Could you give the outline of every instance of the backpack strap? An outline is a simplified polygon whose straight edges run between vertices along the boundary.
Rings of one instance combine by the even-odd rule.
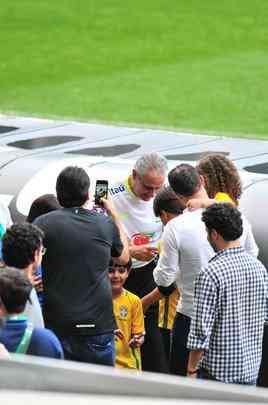
[[[33,329],[33,325],[30,323],[29,323],[26,328],[20,342],[17,347],[15,351],[15,353],[24,354],[26,354],[31,340]]]

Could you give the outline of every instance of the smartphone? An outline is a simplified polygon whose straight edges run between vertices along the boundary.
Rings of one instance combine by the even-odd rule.
[[[103,198],[107,198],[108,192],[108,181],[106,180],[98,180],[96,181],[95,196],[95,204],[98,205],[102,205],[100,199]]]

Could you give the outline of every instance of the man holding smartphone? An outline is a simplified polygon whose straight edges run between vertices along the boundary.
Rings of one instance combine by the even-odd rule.
[[[125,285],[126,289],[137,295],[141,298],[151,292],[156,286],[153,279],[153,270],[156,265],[158,257],[158,247],[162,232],[162,225],[160,219],[155,217],[153,209],[153,198],[164,183],[167,170],[167,163],[166,159],[157,153],[154,152],[142,155],[137,161],[130,176],[125,180],[114,185],[109,189],[116,209],[125,227],[129,242],[129,248],[133,263],[132,270]],[[158,324],[158,305],[156,304],[151,306],[146,313],[145,322],[146,337],[144,345],[142,347],[142,369],[148,371],[163,372],[167,372],[164,348]]]
[[[102,200],[102,198],[107,199],[108,193],[108,181],[106,180],[98,180],[96,181],[95,196],[95,204],[98,205],[103,205]]]
[[[70,166],[64,169],[58,176],[56,184],[57,198],[63,208],[37,218],[35,222],[45,233],[44,246],[48,249],[42,263],[43,268],[44,302],[43,310],[46,327],[54,331],[61,341],[66,359],[106,365],[114,365],[115,356],[114,345],[114,329],[116,329],[113,312],[111,288],[107,274],[111,256],[117,258],[118,262],[124,265],[129,261],[128,243],[120,222],[113,205],[109,199],[102,198],[102,203],[108,214],[107,216],[88,209],[90,180],[87,174],[82,168]]]

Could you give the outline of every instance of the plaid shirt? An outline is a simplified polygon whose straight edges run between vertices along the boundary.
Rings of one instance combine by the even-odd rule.
[[[199,365],[204,368],[216,379],[227,383],[247,383],[251,384],[256,382],[262,354],[262,347],[263,329],[266,313],[268,278],[265,267],[254,257],[246,253],[241,246],[220,251],[210,260],[208,267],[200,272],[196,279],[194,305],[194,314],[188,339],[188,348],[191,350],[204,349],[204,356]]]

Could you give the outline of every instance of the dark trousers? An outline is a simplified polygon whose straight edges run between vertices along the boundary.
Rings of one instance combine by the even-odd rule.
[[[164,347],[165,354],[166,358],[166,361],[168,365],[168,369],[170,369],[170,359],[171,341],[171,330],[164,328],[160,328],[160,332],[161,334]]]
[[[189,354],[189,350],[187,348],[187,341],[190,328],[191,318],[187,316],[180,313],[177,313],[174,321],[172,333],[171,343],[170,366],[170,372],[177,375],[186,376],[187,374],[187,370]]]
[[[146,333],[145,337],[145,341],[141,348],[142,364],[142,370],[147,371],[167,373],[169,371],[167,362],[165,352],[163,341],[160,330],[158,326],[158,312],[152,312],[145,316],[145,329]]]
[[[265,322],[264,329],[263,339],[262,348],[262,358],[258,376],[257,385],[263,387],[268,387],[268,322]]]
[[[212,380],[210,381],[224,382],[219,380],[218,380],[211,375],[206,369],[202,368],[201,367],[198,371],[197,377],[201,379]],[[252,382],[233,382],[233,384],[250,385],[256,385],[254,381]]]
[[[113,332],[108,334],[105,334],[89,336],[66,336],[62,337],[58,336],[62,345],[64,352],[64,356],[66,360],[71,360],[81,362],[97,364],[102,365],[114,366],[115,360],[115,351],[114,336]]]
[[[199,369],[197,374],[198,378],[203,379],[211,380],[213,381],[217,381],[214,377],[210,375],[206,369],[201,368]]]

